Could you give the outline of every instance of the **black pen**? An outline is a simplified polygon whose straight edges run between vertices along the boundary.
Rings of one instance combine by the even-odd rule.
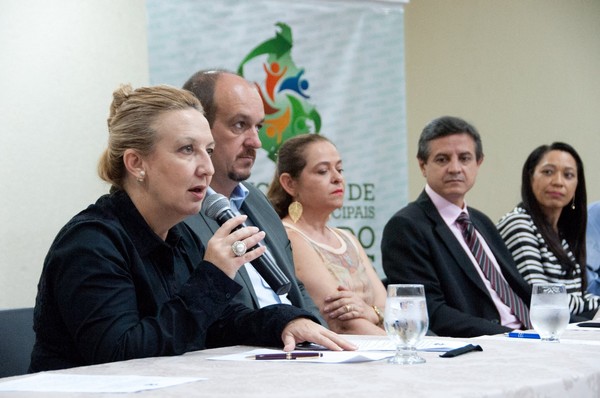
[[[318,352],[288,352],[286,353],[260,354],[248,357],[257,360],[292,360],[299,359],[318,358],[323,356],[323,354]]]

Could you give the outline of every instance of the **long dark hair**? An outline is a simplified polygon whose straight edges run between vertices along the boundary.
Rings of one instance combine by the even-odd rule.
[[[577,262],[581,267],[582,271],[583,291],[586,291],[586,273],[585,269],[586,259],[586,243],[587,205],[587,197],[583,162],[575,149],[566,143],[555,142],[550,145],[542,145],[535,149],[528,157],[523,167],[522,174],[522,183],[521,187],[522,207],[528,211],[541,234],[552,252],[560,262],[564,270],[573,275],[576,266],[565,251],[561,243],[562,239],[566,240]],[[578,181],[574,197],[572,202],[563,207],[558,222],[558,235],[553,229],[543,212],[540,205],[535,196],[532,187],[532,180],[535,169],[544,155],[553,150],[567,152],[574,158],[577,166],[577,177]]]

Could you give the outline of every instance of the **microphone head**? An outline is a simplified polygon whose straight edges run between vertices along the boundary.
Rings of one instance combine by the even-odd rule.
[[[223,194],[214,193],[214,194],[207,196],[204,200],[202,204],[201,211],[208,217],[212,219],[216,220],[219,214],[225,211],[230,209],[229,201]]]

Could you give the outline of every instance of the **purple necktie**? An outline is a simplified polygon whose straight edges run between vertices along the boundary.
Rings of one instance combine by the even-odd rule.
[[[490,282],[491,286],[496,292],[504,304],[506,304],[511,309],[518,320],[527,328],[531,328],[528,309],[521,299],[512,289],[494,266],[485,252],[478,238],[473,225],[467,214],[463,212],[459,216],[456,221],[461,228],[462,233],[468,246],[484,274]]]

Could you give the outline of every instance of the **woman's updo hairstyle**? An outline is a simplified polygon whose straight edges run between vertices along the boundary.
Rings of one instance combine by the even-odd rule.
[[[111,192],[123,188],[126,171],[123,160],[123,154],[128,149],[133,149],[137,151],[143,156],[150,154],[156,141],[156,132],[153,126],[154,122],[162,113],[175,110],[195,109],[203,113],[203,109],[198,99],[188,91],[165,85],[149,87],[142,87],[135,90],[129,84],[121,86],[113,92],[113,99],[107,121],[109,133],[108,145],[101,157],[98,166],[99,177],[111,184]]]

